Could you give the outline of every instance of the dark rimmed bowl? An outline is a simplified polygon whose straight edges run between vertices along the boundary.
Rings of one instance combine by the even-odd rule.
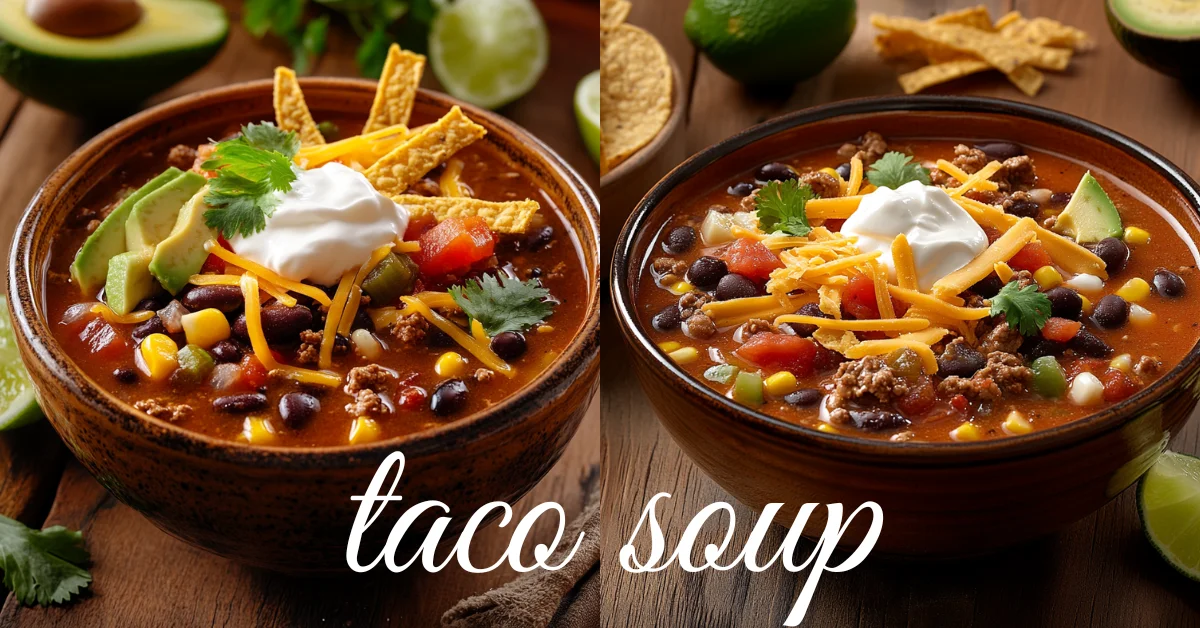
[[[1130,183],[1170,212],[1193,242],[1200,241],[1200,190],[1190,177],[1149,148],[1103,127],[1060,112],[998,99],[955,97],[889,97],[847,101],[797,112],[761,124],[698,153],[667,175],[644,198],[624,228],[615,249],[610,286],[619,324],[632,350],[636,375],[664,425],[683,449],[719,485],[752,508],[784,501],[778,522],[790,523],[801,503],[844,503],[847,512],[869,500],[881,505],[885,521],[877,552],[906,555],[967,555],[987,552],[1056,531],[1096,510],[1133,483],[1192,415],[1199,397],[1200,348],[1195,347],[1158,382],[1117,405],[1072,423],[1024,436],[972,443],[893,443],[818,432],[739,406],[691,377],[658,350],[641,326],[635,298],[642,265],[664,219],[695,196],[757,164],[843,142],[870,129],[892,137],[940,137],[966,140],[1002,138],[1067,156],[1087,155],[1086,162]],[[855,546],[866,528],[855,524],[842,542]],[[805,529],[814,536],[823,530],[823,520]]]
[[[136,411],[111,395],[77,368],[58,345],[45,318],[44,280],[54,235],[89,189],[135,154],[206,134],[221,126],[273,118],[271,80],[234,85],[185,96],[138,114],[105,131],[71,155],[42,185],[17,228],[9,259],[9,302],[21,354],[49,420],[81,463],[120,500],[137,509],[164,530],[196,546],[245,563],[288,572],[346,571],[345,547],[358,505],[350,496],[363,494],[380,462],[395,449],[404,452],[407,461],[397,492],[408,506],[428,499],[444,502],[455,517],[447,537],[456,533],[479,505],[498,500],[512,503],[533,487],[558,459],[599,387],[599,209],[592,191],[562,159],[523,129],[498,116],[432,92],[419,92],[413,119],[429,122],[457,105],[488,130],[485,144],[542,188],[572,226],[584,258],[589,304],[579,333],[545,374],[489,409],[429,431],[362,446],[307,448],[256,447],[201,436]],[[301,80],[308,104],[318,119],[363,116],[370,110],[376,83],[364,80],[316,78]],[[373,524],[361,550],[364,563],[371,561],[403,507],[393,505]],[[433,518],[424,518],[412,525],[398,554],[422,540]]]

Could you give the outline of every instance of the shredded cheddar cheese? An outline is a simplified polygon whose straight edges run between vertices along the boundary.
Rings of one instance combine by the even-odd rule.
[[[416,253],[420,251],[420,243],[417,241],[400,241],[395,244],[393,248],[393,252],[407,254]]]
[[[294,381],[330,387],[335,387],[341,384],[341,377],[333,373],[317,371],[284,365],[277,362],[272,354],[262,326],[259,298],[259,285],[257,279],[253,273],[248,272],[240,278],[240,285],[245,301],[245,315],[247,330],[254,355],[268,371],[278,371]]]
[[[1074,274],[1089,274],[1097,276],[1104,280],[1108,279],[1104,262],[1095,254],[1071,240],[1036,224],[1034,231],[1038,240],[1058,266]],[[999,231],[1006,231],[1018,222],[1018,217],[1003,212],[1000,208],[967,198],[960,198],[955,199],[962,208],[969,213],[976,222],[985,227],[990,227]]]
[[[241,275],[221,274],[198,274],[190,276],[187,282],[195,286],[214,285],[240,286]],[[282,289],[264,280],[259,280],[259,289],[276,299],[280,304],[293,308],[297,303],[296,299]]]
[[[317,287],[285,279],[274,272],[219,245],[216,240],[210,240],[205,247],[207,251],[228,263],[253,273],[264,278],[270,283],[296,293],[303,294],[311,298],[322,305],[330,306],[331,300],[324,292]]]
[[[919,341],[899,338],[891,338],[891,339],[863,341],[849,348],[844,354],[847,358],[856,359],[876,355],[885,355],[897,349],[907,348],[912,350],[920,356],[925,371],[931,374],[936,373],[938,368],[936,357],[929,345]]]
[[[808,201],[805,206],[805,212],[809,220],[826,219],[845,219],[850,217],[857,209],[863,197],[862,195],[856,195],[831,198],[818,198]]]
[[[461,176],[464,166],[464,162],[458,159],[451,159],[447,163],[445,168],[438,182],[441,195],[445,197],[461,197],[466,195],[461,184]]]
[[[850,197],[858,195],[863,179],[863,165],[861,159],[856,155],[850,160],[850,177],[844,195]]]
[[[770,320],[778,315],[792,312],[805,302],[788,298],[786,304],[782,303],[778,297],[773,295],[758,296],[710,302],[701,306],[701,310],[711,318],[719,329],[741,324],[756,318]]]
[[[123,315],[119,315],[105,304],[101,303],[97,303],[90,308],[91,313],[98,314],[109,323],[126,324],[135,324],[143,322],[156,316],[156,313],[152,311],[138,311]]]
[[[943,159],[939,159],[936,163],[938,169],[952,176],[961,183],[965,183],[970,179],[970,175],[963,171],[952,163]],[[990,191],[998,190],[998,183],[988,180],[977,183],[978,189]]]
[[[340,320],[350,294],[355,274],[355,270],[345,271],[341,278],[326,317],[319,354],[318,366],[324,370],[332,365],[332,353]]]
[[[891,252],[897,276],[897,282],[900,287],[911,290],[918,290],[918,283],[913,252],[905,234],[901,233],[895,237],[891,246]]]
[[[1037,223],[1031,218],[1026,217],[1021,219],[979,255],[965,266],[936,281],[931,292],[938,295],[957,295],[991,274],[997,262],[1006,262],[1014,256],[1027,244],[1032,241],[1036,233]]]
[[[774,320],[774,324],[793,323],[812,325],[822,329],[845,331],[909,332],[922,330],[930,326],[929,320],[914,318],[899,318],[848,320],[830,319],[821,317],[791,314],[777,316]]]
[[[889,286],[891,295],[904,302],[924,308],[939,315],[958,320],[978,320],[989,316],[990,308],[971,308],[953,305],[934,296],[896,286]]]
[[[412,296],[405,296],[400,299],[405,305],[423,316],[432,324],[442,330],[487,367],[508,377],[512,377],[516,374],[513,368],[493,353],[487,345],[479,343],[475,338],[465,332],[452,322],[434,312],[427,304]]]
[[[993,267],[994,272],[996,273],[1001,282],[1006,284],[1010,281],[1014,274],[1014,272],[1010,266],[1005,262],[996,262]]]
[[[873,260],[866,266],[869,271],[874,284],[877,306],[879,312],[880,318],[889,319],[895,318],[895,313],[888,290],[888,278],[887,273],[882,266],[877,260]]]
[[[960,197],[966,193],[979,187],[983,181],[989,180],[1003,165],[997,161],[992,161],[972,175],[957,188],[953,188],[949,193],[952,198],[956,197]]]

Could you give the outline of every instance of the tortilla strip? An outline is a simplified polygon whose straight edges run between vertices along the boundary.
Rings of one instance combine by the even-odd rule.
[[[527,230],[532,218],[540,209],[539,203],[532,200],[493,202],[467,197],[428,197],[416,195],[399,195],[392,198],[395,202],[406,207],[412,216],[431,214],[441,221],[451,217],[460,217],[477,216],[485,220],[492,231],[503,233],[523,233]]]
[[[410,117],[426,59],[423,55],[402,50],[397,44],[391,44],[378,85],[374,101],[362,133],[365,134],[394,125],[407,125]]]
[[[609,30],[625,22],[632,8],[632,4],[627,0],[601,0],[601,31]]]
[[[881,29],[912,33],[926,40],[962,53],[979,57],[1003,72],[1013,72],[1019,65],[1031,65],[1042,69],[1061,70],[1066,68],[1071,55],[1071,50],[1045,47],[1014,41],[1001,35],[955,24],[932,24],[911,18],[874,15],[870,19],[874,26]]]
[[[458,106],[454,106],[446,115],[436,122],[413,134],[399,146],[381,158],[365,172],[365,176],[380,193],[392,197],[403,194],[415,182],[457,152],[485,135],[486,130],[468,118]]]
[[[308,108],[294,71],[285,67],[276,67],[273,94],[273,101],[277,125],[280,129],[297,132],[302,145],[321,145],[325,142]]]
[[[906,94],[913,94],[935,85],[976,73],[993,69],[988,63],[975,59],[958,59],[925,66],[899,76],[898,80]],[[1034,96],[1040,91],[1045,79],[1044,73],[1032,67],[1023,64],[1013,71],[1005,74],[1007,78],[1027,95]]]

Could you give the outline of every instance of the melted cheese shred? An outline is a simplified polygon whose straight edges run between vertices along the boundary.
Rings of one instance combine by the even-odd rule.
[[[936,163],[938,169],[950,175],[961,183],[967,182],[971,176],[950,162],[940,158]],[[990,180],[986,180],[980,182],[976,187],[981,190],[992,191],[998,190],[998,184]]]
[[[346,306],[343,310],[337,329],[339,334],[348,335],[361,304],[362,292],[361,285],[371,271],[391,252],[393,245],[389,244],[380,247],[373,251],[368,261],[359,268],[355,275]]]
[[[897,282],[900,287],[910,290],[918,290],[918,281],[913,252],[905,234],[901,233],[895,237],[891,246],[891,252],[897,276]]]
[[[261,314],[259,299],[259,284],[254,274],[249,272],[240,277],[240,285],[245,301],[245,314],[247,331],[255,357],[269,371],[278,371],[294,381],[335,388],[341,384],[341,377],[333,373],[309,370],[278,363],[271,352],[262,327]]]
[[[322,290],[317,287],[285,279],[274,272],[223,247],[215,240],[210,240],[205,247],[207,251],[225,262],[251,272],[264,278],[270,283],[280,287],[309,297],[322,305],[329,306],[331,302],[330,298]]]
[[[826,219],[845,219],[854,214],[863,199],[863,195],[855,195],[830,198],[818,198],[808,201],[805,206],[805,212],[809,220]]]
[[[776,316],[793,312],[805,302],[784,296],[788,303],[781,302],[780,298],[774,295],[763,296],[739,298],[722,301],[709,302],[701,306],[701,310],[710,317],[718,328],[723,328],[741,324],[755,318],[770,320]]]
[[[345,271],[341,278],[332,301],[332,305],[327,313],[319,354],[318,366],[324,370],[332,365],[332,353],[336,339],[337,330],[348,299],[355,275],[355,270]]]
[[[240,286],[241,275],[217,274],[199,274],[190,276],[187,282],[195,286],[214,285]],[[297,303],[296,299],[282,289],[264,280],[259,280],[259,289],[276,299],[280,304],[293,308]]]
[[[999,262],[1006,262],[1014,256],[1035,237],[1037,224],[1032,218],[1025,217],[1019,220],[999,238],[964,267],[940,279],[933,285],[932,292],[938,295],[957,295],[994,272],[995,264]]]
[[[850,178],[848,182],[844,196],[855,196],[859,194],[863,179],[863,163],[859,157],[856,155],[852,157],[850,164]]]
[[[124,315],[120,315],[115,312],[108,306],[102,303],[97,303],[90,308],[90,312],[100,315],[107,322],[121,324],[135,324],[143,322],[156,316],[155,312],[147,310],[143,311],[133,312]]]
[[[990,315],[990,308],[971,308],[951,304],[934,296],[896,286],[889,286],[890,294],[900,300],[915,306],[921,307],[933,313],[957,320],[980,320]]]
[[[966,193],[973,190],[978,189],[982,182],[987,181],[1000,170],[1002,164],[997,161],[990,162],[956,188],[951,189],[948,193],[951,198],[961,197]]]
[[[891,319],[895,318],[895,312],[888,289],[888,275],[886,271],[877,260],[872,260],[867,267],[869,269],[874,285],[878,311],[881,319]]]
[[[1105,264],[1098,256],[1070,239],[1037,225],[1035,229],[1036,236],[1057,266],[1075,274],[1089,274],[1097,276],[1104,280],[1108,279]],[[1000,208],[967,198],[956,198],[956,202],[981,225],[1005,232],[1018,222],[1018,217],[1003,212]]]
[[[897,349],[906,348],[913,350],[921,357],[923,366],[927,373],[933,374],[937,372],[938,368],[936,357],[932,350],[930,345],[937,343],[948,333],[947,329],[934,327],[920,331],[903,335],[896,338],[877,340],[869,340],[857,343],[843,352],[848,358],[857,359],[873,355],[885,355]]]
[[[928,320],[917,318],[861,319],[856,320],[840,319],[831,319],[814,316],[791,314],[777,316],[774,320],[774,324],[792,323],[812,325],[822,329],[842,331],[859,331],[908,332],[918,331],[927,328],[931,325]]]
[[[487,367],[508,377],[514,377],[515,369],[501,359],[486,345],[479,342],[452,322],[433,311],[427,304],[412,296],[405,296],[401,298],[407,309],[411,309],[420,314],[430,322],[448,335]]]

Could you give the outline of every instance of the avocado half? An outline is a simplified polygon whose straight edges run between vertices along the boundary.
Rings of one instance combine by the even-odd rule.
[[[220,49],[227,37],[229,23],[223,8],[207,0],[140,0],[144,11],[141,21],[130,29],[114,35],[92,38],[65,37],[40,28],[25,14],[25,0],[0,0],[0,77],[30,98],[69,112],[87,116],[121,113],[139,104],[150,96],[171,86],[207,64]]]
[[[1200,5],[1167,0],[1105,0],[1106,12],[1111,29],[1117,39],[1129,54],[1142,63],[1165,74],[1187,80],[1200,79]]]

